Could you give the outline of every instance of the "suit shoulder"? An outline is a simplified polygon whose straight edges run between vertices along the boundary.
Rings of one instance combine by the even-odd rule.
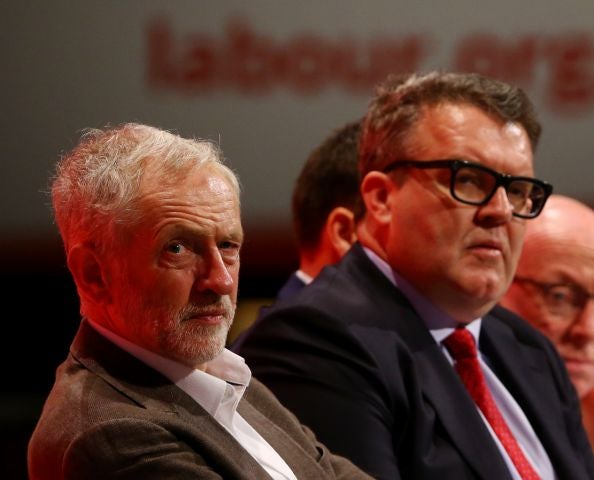
[[[524,343],[535,345],[549,349],[554,349],[554,347],[548,338],[544,334],[534,327],[527,321],[517,314],[500,305],[496,305],[489,313],[490,316],[494,317],[511,329],[516,337]]]

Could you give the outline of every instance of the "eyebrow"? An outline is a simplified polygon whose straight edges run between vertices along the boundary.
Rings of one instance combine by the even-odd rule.
[[[194,226],[189,226],[177,223],[167,231],[167,236],[180,237],[202,238],[211,235],[205,235],[204,231]],[[223,235],[219,237],[219,228],[215,232],[215,238],[228,239],[243,244],[244,236],[243,228],[241,226],[237,229],[233,229],[233,231],[223,232]],[[162,235],[163,229],[156,233],[157,238]]]

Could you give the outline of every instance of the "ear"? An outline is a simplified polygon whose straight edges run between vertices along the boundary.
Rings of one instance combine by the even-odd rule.
[[[392,216],[389,203],[390,199],[390,192],[394,189],[394,184],[387,174],[376,171],[370,171],[363,179],[361,185],[361,194],[366,207],[366,215],[373,217],[375,221],[381,224],[389,224]]]
[[[86,301],[90,301],[96,304],[104,304],[110,301],[111,297],[106,278],[106,272],[102,260],[92,246],[84,244],[77,244],[69,250],[67,260],[68,266],[73,276],[80,296]]]
[[[350,210],[344,207],[335,207],[330,213],[327,218],[325,228],[330,242],[338,257],[341,258],[356,240],[354,213]]]

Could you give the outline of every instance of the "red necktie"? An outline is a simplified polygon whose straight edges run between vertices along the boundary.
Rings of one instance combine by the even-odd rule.
[[[455,368],[474,401],[490,424],[523,480],[538,480],[539,476],[527,460],[499,410],[488,388],[482,371],[479,364],[475,342],[471,333],[464,328],[458,328],[442,342],[455,360]]]

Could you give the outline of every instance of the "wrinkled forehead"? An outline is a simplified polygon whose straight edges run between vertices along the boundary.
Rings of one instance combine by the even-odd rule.
[[[144,174],[141,181],[141,191],[145,192],[148,190],[160,190],[177,186],[191,177],[195,179],[198,178],[210,179],[207,181],[221,180],[239,197],[240,191],[238,179],[235,175],[229,168],[222,164],[217,162],[187,162],[174,166],[176,167],[164,166],[158,159],[148,158],[146,160]]]
[[[533,167],[533,151],[527,134],[523,126],[516,122],[504,120],[474,105],[465,103],[445,103],[425,108],[417,122],[411,127],[404,139],[403,150],[406,157],[415,158],[420,155],[437,153],[444,158],[462,158],[466,155],[471,155],[468,159],[482,164],[482,159],[505,157],[514,165],[524,167],[530,171]],[[439,152],[433,151],[439,146]]]
[[[142,224],[152,223],[178,212],[185,212],[190,216],[199,211],[209,212],[224,211],[228,222],[241,223],[239,193],[233,181],[233,177],[229,178],[224,169],[220,169],[218,165],[214,164],[196,166],[184,169],[164,172],[156,163],[146,168],[137,195],[129,204],[128,216],[132,220],[121,226],[130,233]]]

